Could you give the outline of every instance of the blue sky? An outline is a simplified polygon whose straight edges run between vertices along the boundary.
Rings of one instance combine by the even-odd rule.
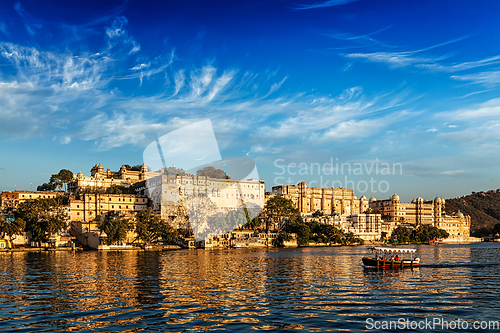
[[[71,1],[0,1],[0,190],[34,189],[62,168],[87,174],[96,162],[117,171],[122,164],[141,164],[144,148],[157,138],[183,126],[210,118],[223,157],[248,157],[255,161],[268,190],[276,183],[307,181],[316,186],[346,185],[360,195],[388,198],[395,190],[405,202],[416,196],[433,198],[437,194],[447,197],[456,197],[475,191],[499,188],[500,163],[500,1],[365,1],[332,0],[328,1],[196,1],[85,2]],[[372,166],[402,165],[402,172],[376,172]],[[331,161],[345,164],[344,170],[331,173],[322,166]]]

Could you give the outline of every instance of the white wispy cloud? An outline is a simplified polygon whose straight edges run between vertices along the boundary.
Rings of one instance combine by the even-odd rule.
[[[329,0],[327,1],[322,2],[318,2],[311,4],[304,4],[293,8],[293,9],[300,10],[312,9],[330,7],[343,5],[357,1],[355,0]]]
[[[454,72],[467,70],[486,66],[495,65],[500,63],[500,56],[494,56],[489,58],[481,59],[476,61],[472,61],[452,64],[422,64],[421,67],[422,67],[438,71],[450,72]]]
[[[185,79],[184,70],[181,70],[176,72],[174,77],[175,87],[175,91],[174,96],[178,94],[180,90],[184,85],[185,83]]]
[[[258,146],[253,146],[250,151],[251,153],[262,154],[269,154],[267,153],[273,154],[277,154],[281,152],[282,152],[283,148],[279,147],[256,145]]]
[[[67,136],[62,138],[61,139],[61,144],[69,144],[71,141],[71,137]]]
[[[385,63],[393,67],[419,66],[421,67],[434,65],[438,62],[447,58],[449,56],[436,56],[432,57],[428,56],[418,56],[416,55],[418,51],[408,51],[406,52],[384,52],[362,53],[356,53],[346,54],[345,57],[352,59],[362,59],[371,62]]]
[[[403,51],[391,51],[365,52],[342,54],[345,57],[351,59],[360,59],[368,62],[383,63],[395,68],[406,67],[414,67],[436,72],[456,72],[500,64],[500,55],[490,57],[473,61],[459,62],[453,62],[449,60],[452,56],[448,54],[440,55],[431,55],[428,51],[469,38],[469,35],[458,38],[417,50]],[[454,79],[475,81],[479,83],[498,83],[498,69],[494,71],[487,71],[482,73],[460,76],[452,76]],[[338,39],[349,40],[364,39],[369,38],[370,34],[358,36],[353,36],[340,34],[336,35],[334,34],[330,36]]]
[[[387,126],[388,124],[381,119],[377,119],[373,120],[369,119],[355,120],[351,119],[351,120],[341,122],[328,130],[322,137],[321,139],[327,141],[340,140],[348,138],[358,138],[370,136],[378,132]]]
[[[449,170],[439,173],[442,175],[456,177],[461,177],[467,174],[466,170]]]
[[[298,142],[308,143],[316,139],[325,145],[353,137],[363,138],[380,133],[396,122],[412,115],[401,110],[408,101],[407,93],[389,92],[366,95],[361,87],[351,87],[335,97],[303,92],[282,92],[287,76],[280,76],[277,69],[260,72],[245,71],[239,68],[218,68],[215,58],[198,66],[177,61],[173,51],[153,58],[144,55],[140,49],[131,53],[139,44],[127,30],[127,18],[117,17],[104,31],[104,47],[99,52],[73,53],[66,49],[58,51],[55,47],[48,51],[38,46],[23,46],[12,43],[0,43],[0,56],[10,65],[9,74],[0,77],[0,131],[19,136],[39,136],[48,133],[57,136],[63,145],[80,140],[94,141],[96,149],[105,150],[126,145],[144,146],[167,132],[201,119],[212,119],[222,149],[229,144],[247,146],[246,151],[256,154],[284,153],[296,149]],[[118,89],[118,80],[138,80],[133,94]]]
[[[495,98],[485,102],[467,107],[459,110],[444,112],[438,114],[437,117],[445,119],[451,119],[454,121],[464,121],[469,123],[480,122],[484,122],[485,118],[496,119],[500,118],[500,98]]]
[[[500,70],[493,70],[491,71],[485,71],[477,73],[461,75],[456,75],[450,77],[454,79],[462,81],[470,81],[476,84],[483,84],[491,86],[495,85],[500,83]]]
[[[4,22],[0,22],[0,30],[5,36],[9,37],[10,35],[10,34],[5,23]]]
[[[26,14],[23,8],[22,7],[20,2],[16,2],[14,5],[14,8],[18,14],[22,17],[25,17],[26,15]]]
[[[303,96],[300,100],[286,105],[289,116],[281,120],[274,121],[272,125],[266,124],[257,132],[260,136],[268,138],[277,137],[288,137],[292,135],[306,137],[315,140],[320,139],[326,141],[350,137],[359,130],[356,135],[363,136],[363,129],[372,134],[375,130],[379,131],[392,122],[386,118],[386,114],[392,114],[393,121],[399,120],[401,115],[396,116],[397,108],[404,104],[404,94],[383,94],[369,98],[364,95],[361,87],[354,87],[346,90],[335,98],[308,98]]]

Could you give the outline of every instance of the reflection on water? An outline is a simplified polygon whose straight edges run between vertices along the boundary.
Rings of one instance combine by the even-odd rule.
[[[376,320],[397,320],[401,318],[412,320],[423,320],[427,317],[441,317],[447,320],[497,320],[495,308],[500,307],[500,289],[497,277],[500,272],[500,243],[482,243],[466,245],[419,246],[422,265],[421,269],[388,270],[366,269],[361,266],[361,259],[367,247],[308,248],[292,249],[185,250],[166,252],[123,251],[119,252],[94,252],[0,253],[0,329],[21,331],[76,331],[85,332],[108,331],[139,331],[178,332],[186,330],[215,330],[238,331],[254,329],[271,329],[300,331],[365,330],[367,317]]]

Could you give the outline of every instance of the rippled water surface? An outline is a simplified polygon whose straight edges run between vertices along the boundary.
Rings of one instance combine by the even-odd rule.
[[[0,253],[0,330],[22,332],[44,331],[113,332],[171,332],[212,330],[239,331],[263,330],[308,331],[366,330],[369,317],[376,321],[405,320],[416,321],[437,318],[448,321],[464,320],[471,323],[477,320],[492,321],[499,320],[500,299],[500,243],[479,243],[462,245],[418,246],[423,266],[419,269],[386,271],[366,270],[361,266],[361,257],[366,253],[366,247],[344,247],[281,249],[185,250],[162,252],[123,251],[119,252],[94,252]]]

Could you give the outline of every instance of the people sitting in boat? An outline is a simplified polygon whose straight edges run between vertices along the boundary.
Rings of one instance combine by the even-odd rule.
[[[384,255],[383,258],[384,262],[386,259],[386,255]]]
[[[391,261],[395,260],[394,259],[394,255],[391,255]]]
[[[398,255],[396,255],[395,260],[395,261],[399,261],[399,259]]]

